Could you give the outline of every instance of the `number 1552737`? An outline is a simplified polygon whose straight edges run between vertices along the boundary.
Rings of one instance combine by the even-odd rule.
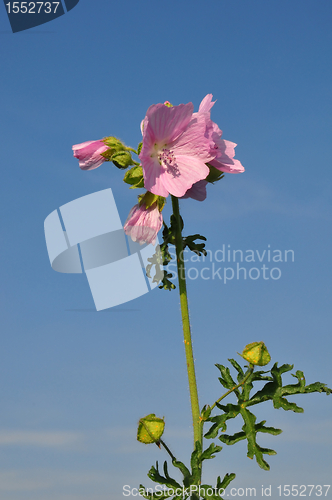
[[[56,13],[57,9],[61,2],[32,2],[22,1],[20,2],[16,1],[13,2],[8,2],[6,5],[8,14],[15,14],[19,13],[24,14]]]

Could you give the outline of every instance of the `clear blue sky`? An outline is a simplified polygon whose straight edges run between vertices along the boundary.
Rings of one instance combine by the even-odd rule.
[[[127,304],[97,314],[85,276],[57,274],[50,267],[44,239],[43,221],[55,208],[82,196],[111,186],[123,222],[137,198],[122,182],[122,173],[106,164],[93,172],[82,172],[72,154],[71,145],[113,134],[135,147],[140,140],[139,124],[149,105],[167,100],[175,104],[193,102],[196,110],[207,92],[217,100],[211,115],[223,131],[224,138],[237,143],[237,155],[247,170],[243,175],[229,175],[210,189],[205,203],[188,200],[181,204],[187,234],[200,232],[208,238],[208,247],[213,252],[223,248],[247,250],[294,250],[294,261],[277,263],[282,273],[279,280],[232,280],[225,285],[221,280],[189,280],[190,307],[201,405],[212,402],[221,394],[214,363],[224,363],[250,342],[264,339],[275,361],[292,364],[304,371],[309,383],[319,380],[332,386],[331,363],[331,100],[332,4],[322,0],[228,0],[138,1],[82,0],[72,11],[50,23],[12,35],[4,7],[0,7],[1,127],[1,212],[2,216],[0,394],[0,500],[122,500],[122,485],[150,484],[145,474],[154,462],[167,457],[154,446],[147,447],[135,441],[136,423],[141,416],[153,412],[167,418],[165,439],[178,458],[186,460],[191,448],[191,422],[177,292],[154,291]],[[270,458],[271,472],[265,472],[247,458],[244,444],[224,449],[220,456],[206,466],[206,482],[225,472],[237,472],[236,487],[288,484],[331,484],[332,441],[331,396],[310,395],[296,400],[306,410],[301,416],[263,406],[258,416],[285,430],[281,437],[260,437],[263,444],[279,452]]]

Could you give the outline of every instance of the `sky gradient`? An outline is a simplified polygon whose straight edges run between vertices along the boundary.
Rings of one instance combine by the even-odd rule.
[[[75,199],[111,186],[123,224],[137,197],[122,181],[123,173],[107,163],[92,172],[82,172],[72,154],[71,145],[113,134],[135,148],[141,138],[140,123],[149,105],[167,100],[175,104],[193,102],[196,111],[205,94],[212,93],[216,100],[211,117],[223,131],[223,138],[237,143],[236,156],[247,170],[241,175],[229,175],[208,189],[207,201],[182,200],[181,208],[186,234],[203,233],[215,260],[188,264],[188,268],[209,267],[211,279],[188,279],[188,291],[201,407],[221,396],[216,363],[224,364],[250,342],[264,340],[275,362],[293,364],[305,373],[308,383],[319,380],[332,386],[331,363],[331,151],[331,3],[321,0],[265,1],[215,0],[120,2],[82,0],[67,14],[42,26],[13,35],[3,6],[0,16],[1,118],[2,156],[1,209],[2,214],[0,394],[0,500],[122,500],[122,485],[151,485],[146,475],[151,465],[168,457],[155,446],[145,446],[135,441],[138,418],[152,412],[166,418],[165,440],[180,460],[186,461],[191,449],[191,419],[177,291],[155,290],[131,302],[96,313],[85,275],[55,273],[50,267],[42,224],[51,211]],[[206,465],[205,481],[214,483],[216,476],[236,471],[235,487],[256,487],[259,498],[262,485],[275,487],[286,484],[331,484],[332,398],[315,394],[293,398],[305,410],[303,415],[274,410],[267,402],[259,409],[258,417],[285,431],[278,437],[262,436],[259,441],[279,454],[269,458],[271,472],[262,471],[255,462],[247,459],[245,443],[224,448],[218,457]],[[246,269],[263,267],[258,257],[274,250],[292,250],[294,258],[264,265],[281,269],[280,279],[212,279],[212,266],[236,268],[236,262],[216,262],[215,253],[222,250],[253,250],[257,260],[245,263]],[[229,426],[230,432],[240,430],[237,420]],[[170,202],[163,211],[165,220],[170,217]]]

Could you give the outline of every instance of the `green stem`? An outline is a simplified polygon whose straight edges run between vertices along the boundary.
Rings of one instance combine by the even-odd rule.
[[[176,458],[172,453],[166,444],[163,440],[159,439],[159,440],[160,441],[156,442],[157,446],[158,446],[162,445],[170,456],[172,460],[172,461],[176,461]]]
[[[130,147],[126,147],[127,150],[132,152],[136,154],[137,156],[138,154],[138,152],[134,149]]]
[[[219,398],[210,408],[211,412],[217,404],[232,392],[239,388],[242,385],[248,380],[249,376],[253,373],[254,367],[253,365],[250,365],[248,370],[242,381],[228,391]]]
[[[182,224],[179,209],[179,202],[177,197],[171,196],[172,200],[173,213],[176,222],[175,235],[175,242],[177,261],[178,279],[179,285],[180,301],[184,339],[186,360],[188,376],[192,415],[194,436],[194,446],[197,441],[202,445],[203,436],[202,435],[202,422],[200,414],[197,385],[196,381],[194,360],[193,353],[190,327],[185,272],[185,268],[183,254]]]

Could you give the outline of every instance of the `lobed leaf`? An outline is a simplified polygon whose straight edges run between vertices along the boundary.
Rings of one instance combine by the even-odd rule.
[[[209,439],[217,437],[219,429],[223,432],[227,429],[226,421],[230,419],[235,418],[240,412],[240,406],[232,404],[223,405],[217,404],[218,408],[224,411],[223,415],[218,415],[207,419],[214,424],[205,435],[205,438]]]

